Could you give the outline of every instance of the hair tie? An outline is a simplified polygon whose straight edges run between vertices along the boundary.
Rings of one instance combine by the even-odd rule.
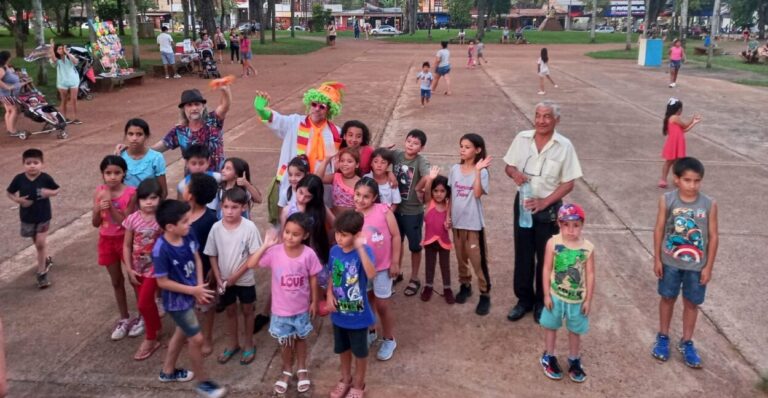
[[[668,102],[668,105],[672,106],[679,102],[679,100],[677,98],[671,97]]]

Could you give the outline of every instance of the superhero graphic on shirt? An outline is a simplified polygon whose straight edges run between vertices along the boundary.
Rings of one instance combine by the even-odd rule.
[[[411,189],[411,185],[413,181],[414,172],[414,168],[403,164],[395,166],[395,174],[397,181],[402,200],[407,200]]]
[[[704,248],[704,244],[702,233],[696,220],[706,218],[706,213],[704,209],[674,208],[671,215],[673,219],[674,230],[668,232],[663,248],[664,252],[674,258],[683,262],[690,263],[700,263],[703,255]]]
[[[584,300],[585,291],[584,280],[586,262],[590,252],[586,249],[571,249],[562,244],[556,244],[554,248],[555,253],[554,260],[554,274],[552,278],[551,285],[552,292],[559,297],[572,302],[580,302]]]
[[[364,309],[364,300],[362,294],[366,294],[360,290],[359,267],[357,263],[351,263],[343,262],[335,257],[332,264],[332,273],[333,291],[338,304],[338,311],[342,313],[361,313]]]

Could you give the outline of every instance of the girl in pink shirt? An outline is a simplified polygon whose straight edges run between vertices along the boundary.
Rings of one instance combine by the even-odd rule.
[[[112,340],[119,340],[125,337],[133,326],[137,324],[138,318],[130,319],[127,304],[126,293],[121,265],[125,229],[122,224],[127,215],[133,212],[135,208],[135,188],[124,184],[127,168],[127,162],[119,156],[109,155],[102,160],[100,167],[104,183],[97,188],[94,193],[94,202],[92,214],[92,226],[99,228],[98,253],[98,264],[105,267],[109,273],[120,315],[120,319],[117,323],[111,335]]]
[[[396,346],[393,330],[394,319],[389,303],[392,292],[392,281],[400,272],[399,257],[401,243],[400,234],[395,217],[387,205],[380,203],[378,187],[378,183],[374,180],[366,177],[357,182],[354,196],[355,210],[364,216],[364,223],[362,234],[374,255],[377,274],[372,280],[373,288],[368,295],[373,308],[381,321],[382,335],[384,339],[377,356],[381,361],[390,359]],[[375,329],[372,336],[375,340]]]
[[[667,136],[662,152],[662,157],[665,161],[662,170],[662,175],[657,187],[662,188],[667,188],[667,181],[669,170],[677,159],[686,157],[686,145],[685,134],[697,124],[701,121],[701,116],[695,113],[690,121],[686,121],[682,119],[683,104],[679,99],[671,98],[668,102],[663,123],[663,135]]]
[[[322,269],[320,261],[314,251],[307,245],[313,220],[305,213],[296,213],[288,217],[282,233],[283,243],[279,244],[275,233],[271,230],[267,233],[262,246],[248,261],[248,267],[255,268],[257,264],[261,267],[272,269],[271,291],[272,304],[269,332],[278,342],[281,347],[282,375],[274,384],[274,392],[280,395],[285,394],[293,376],[292,369],[294,347],[298,366],[297,375],[298,379],[297,390],[301,393],[308,391],[311,385],[307,368],[307,346],[306,339],[313,329],[311,319],[316,315],[318,302],[317,275]]]
[[[685,61],[685,54],[684,50],[681,46],[681,41],[677,38],[673,43],[669,50],[670,74],[670,82],[669,87],[672,88],[676,86],[676,81],[681,64]]]
[[[359,151],[351,148],[341,148],[336,155],[328,156],[321,164],[318,169],[318,176],[322,179],[324,184],[332,184],[333,210],[335,216],[346,210],[351,210],[355,208],[354,195],[355,184],[360,180],[360,172],[359,168],[360,162]],[[337,159],[335,167],[336,171],[330,175],[326,175],[326,171],[328,164],[334,157]]]
[[[422,244],[425,252],[425,285],[421,295],[422,301],[430,301],[433,291],[433,285],[436,263],[439,257],[440,267],[443,284],[443,296],[447,304],[455,304],[455,299],[451,288],[450,265],[450,253],[452,246],[449,234],[451,229],[450,204],[451,189],[447,177],[439,175],[440,166],[432,166],[424,188],[425,195],[424,200],[427,205],[424,218],[425,226]]]

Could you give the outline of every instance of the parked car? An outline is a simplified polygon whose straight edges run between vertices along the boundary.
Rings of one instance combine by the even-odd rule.
[[[293,30],[296,31],[306,31],[307,29],[302,26],[295,25],[294,27],[293,25]],[[285,31],[286,30],[290,31],[291,29],[291,27],[286,27]]]
[[[371,34],[375,36],[378,35],[397,35],[402,34],[402,32],[389,25],[382,25],[377,28],[372,29]]]
[[[261,26],[259,22],[256,22],[252,24],[250,22],[246,22],[246,23],[241,24],[238,26],[238,30],[241,34],[252,31],[259,31],[261,30]]]
[[[601,27],[597,27],[595,31],[597,33],[614,33],[615,31],[615,29],[611,26],[599,26]]]

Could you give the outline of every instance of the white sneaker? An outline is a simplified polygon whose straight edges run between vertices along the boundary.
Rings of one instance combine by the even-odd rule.
[[[670,83],[669,86],[670,88],[674,88],[676,85],[676,83]]]
[[[393,339],[391,340],[383,339],[381,345],[377,354],[377,359],[384,361],[391,359],[397,346],[397,342]]]
[[[543,91],[538,91],[539,96],[540,95],[544,95],[546,93]]]
[[[178,79],[182,77],[178,74],[176,74],[172,77],[175,79]]]
[[[170,78],[167,74],[165,77],[165,79],[169,79]]]
[[[145,324],[143,319],[140,315],[139,317],[135,318],[132,323],[128,333],[129,338],[130,337],[137,337],[143,334],[145,330]]]
[[[111,335],[111,339],[115,341],[120,340],[126,337],[130,328],[130,318],[125,318],[127,319],[122,319],[117,322],[115,327]]]
[[[556,84],[555,83],[554,88],[558,88],[560,87]]]
[[[162,299],[161,297],[157,297],[156,296],[155,301],[158,311],[159,318],[160,317],[164,317],[165,313],[165,311],[163,305]]]

